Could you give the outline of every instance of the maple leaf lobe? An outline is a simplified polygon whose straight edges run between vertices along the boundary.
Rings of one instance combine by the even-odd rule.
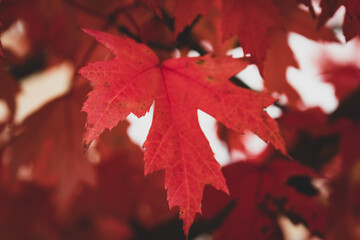
[[[110,34],[98,31],[83,29],[84,32],[90,35],[106,47],[115,55],[114,59],[104,62],[92,63],[78,71],[81,75],[94,83],[94,90],[90,92],[82,110],[88,113],[87,124],[87,132],[85,136],[85,145],[89,145],[93,139],[97,138],[105,129],[111,129],[116,126],[119,121],[125,119],[131,112],[140,117],[144,115],[149,109],[153,101],[155,92],[156,84],[151,84],[153,78],[157,79],[160,72],[154,67],[158,65],[159,61],[156,55],[144,45],[136,43],[135,41],[126,37],[122,38],[116,37]],[[132,64],[135,62],[139,64]]]

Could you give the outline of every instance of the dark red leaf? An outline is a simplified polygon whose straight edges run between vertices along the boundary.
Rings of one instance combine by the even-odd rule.
[[[318,232],[323,233],[325,226],[324,209],[317,198],[304,195],[289,185],[289,179],[298,176],[309,176],[310,178],[315,175],[311,170],[306,168],[295,162],[277,160],[270,163],[266,163],[261,165],[247,162],[240,162],[226,166],[223,171],[227,181],[232,198],[226,196],[210,189],[205,193],[204,204],[204,215],[208,217],[212,216],[234,198],[236,202],[236,207],[225,221],[217,234],[217,239],[278,239],[283,239],[277,222],[279,215],[287,215],[295,221],[303,222],[314,232]]]

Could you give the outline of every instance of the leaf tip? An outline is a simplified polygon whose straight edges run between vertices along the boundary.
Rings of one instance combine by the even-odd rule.
[[[85,76],[86,74],[85,75],[86,67],[83,67],[79,69],[75,74],[76,75],[81,76],[85,78],[87,77]]]
[[[79,27],[79,30],[89,35],[90,35],[90,36],[95,38],[96,34],[100,31],[88,29]]]
[[[230,196],[230,192],[227,186],[225,186],[224,189],[222,189],[223,192]]]

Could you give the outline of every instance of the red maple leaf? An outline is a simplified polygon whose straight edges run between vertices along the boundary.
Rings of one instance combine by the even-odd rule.
[[[110,61],[95,63],[81,69],[79,73],[94,83],[94,89],[88,96],[88,100],[84,103],[83,110],[88,113],[85,141],[86,146],[106,129],[111,129],[132,112],[139,117],[146,114],[155,99],[155,106],[153,122],[147,139],[144,145],[145,149],[145,173],[148,174],[156,170],[165,169],[165,186],[167,190],[170,207],[179,206],[180,216],[184,222],[184,230],[187,234],[196,213],[201,213],[200,205],[205,184],[211,184],[217,189],[228,192],[220,167],[214,158],[210,146],[199,126],[196,110],[200,109],[216,118],[230,128],[240,132],[246,129],[250,129],[265,141],[269,141],[285,154],[285,148],[275,121],[269,117],[263,109],[273,103],[274,99],[266,95],[239,88],[231,84],[228,79],[247,66],[247,62],[229,57],[213,58],[209,56],[194,58],[183,58],[167,60],[160,64],[156,55],[145,45],[139,44],[129,38],[121,38],[102,32],[91,30],[83,30],[113,52],[116,57]]]

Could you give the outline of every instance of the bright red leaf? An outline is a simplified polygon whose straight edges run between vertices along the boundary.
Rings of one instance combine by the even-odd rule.
[[[170,207],[179,206],[180,216],[184,222],[184,230],[187,234],[196,213],[200,213],[203,189],[206,184],[211,184],[217,189],[228,191],[218,163],[214,158],[210,147],[199,126],[196,109],[200,109],[208,113],[229,127],[239,132],[249,129],[258,135],[265,141],[270,142],[284,153],[286,152],[275,121],[269,117],[263,109],[273,103],[274,99],[266,95],[239,88],[231,84],[228,79],[248,65],[245,61],[229,57],[219,58],[204,57],[171,59],[160,64],[158,58],[149,48],[130,39],[116,37],[106,33],[92,30],[83,30],[112,51],[116,56],[113,60],[95,63],[81,69],[80,74],[94,83],[94,87],[83,107],[84,111],[88,113],[87,130],[84,141],[87,145],[106,129],[112,129],[120,121],[125,119],[131,111],[139,117],[145,114],[155,99],[155,106],[153,123],[145,145],[145,174],[165,168],[165,186],[167,190]]]

